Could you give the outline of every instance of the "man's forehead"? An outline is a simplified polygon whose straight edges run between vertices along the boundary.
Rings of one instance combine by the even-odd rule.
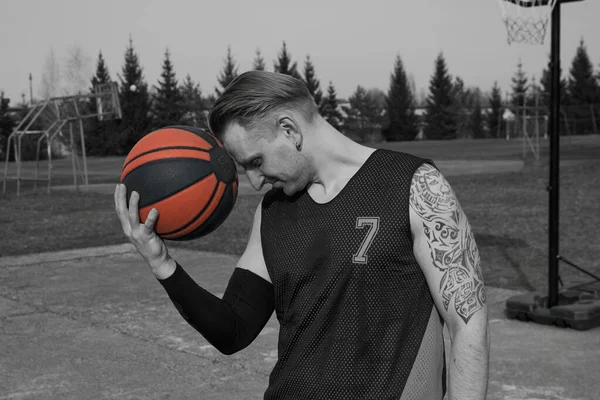
[[[225,148],[235,159],[239,163],[246,161],[254,155],[259,149],[258,143],[250,138],[250,133],[237,123],[232,123],[227,126],[222,135],[222,142]]]
[[[236,140],[246,135],[246,129],[236,122],[229,122],[224,128],[222,134],[223,140],[224,142],[230,140]]]

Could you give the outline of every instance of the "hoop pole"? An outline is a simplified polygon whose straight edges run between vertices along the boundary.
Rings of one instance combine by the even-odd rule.
[[[15,158],[17,166],[17,197],[20,197],[21,175],[21,170],[22,140],[23,134],[19,134],[14,142],[13,141],[16,158]]]
[[[535,118],[536,140],[535,146],[536,148],[536,160],[539,160],[539,134],[540,130],[539,117],[540,112],[539,111],[539,101],[540,91],[536,88],[536,100],[535,111],[536,109]]]
[[[74,185],[77,191],[79,190],[78,183],[77,184],[76,163],[74,151],[75,146],[73,134],[73,122],[69,122],[69,131],[70,143],[71,153],[72,169],[73,175]]]
[[[559,253],[559,173],[560,117],[560,22],[561,2],[558,0],[552,11],[551,20],[551,88],[550,101],[551,105],[550,114],[550,130],[551,134],[550,147],[550,167],[549,202],[549,247],[548,304],[549,308],[556,306],[558,302]]]
[[[74,106],[77,116],[79,124],[79,129],[81,145],[82,153],[83,166],[84,180],[86,191],[88,188],[88,183],[89,183],[87,167],[87,163],[85,147],[84,129],[83,120],[79,111],[79,109],[76,100]]]

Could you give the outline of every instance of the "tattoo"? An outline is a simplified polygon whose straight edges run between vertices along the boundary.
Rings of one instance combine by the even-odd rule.
[[[478,249],[468,221],[449,184],[444,178],[439,171],[430,165],[426,164],[418,169],[414,176],[410,194],[410,205],[422,220],[424,232],[431,252],[431,258],[436,269],[442,272],[439,289],[444,307],[447,311],[453,298],[455,310],[466,324],[477,310],[481,310],[485,301],[485,293]]]

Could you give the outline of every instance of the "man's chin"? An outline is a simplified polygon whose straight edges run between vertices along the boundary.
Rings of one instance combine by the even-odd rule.
[[[295,191],[290,187],[283,182],[277,182],[272,186],[278,189],[283,191],[286,195],[290,196],[294,194]]]
[[[282,190],[286,195],[290,196],[295,195],[297,191],[295,187],[285,182],[279,181],[277,181],[272,184],[272,188],[275,189]]]

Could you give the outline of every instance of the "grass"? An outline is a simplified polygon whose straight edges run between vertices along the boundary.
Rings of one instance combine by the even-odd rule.
[[[519,173],[454,176],[448,178],[467,214],[479,245],[486,284],[493,286],[522,290],[547,290],[548,195],[546,188],[548,181],[548,166],[544,162],[528,164],[525,170]],[[67,191],[54,191],[49,195],[42,191],[31,193],[17,200],[9,186],[9,195],[0,198],[0,256],[18,255],[48,251],[126,243],[114,210],[112,195],[94,193],[75,193]],[[600,275],[600,206],[600,141],[597,137],[563,143],[562,150],[560,216],[560,253],[578,265]],[[261,196],[240,196],[231,215],[219,229],[205,238],[190,242],[168,242],[170,246],[240,255],[244,250],[255,209]],[[415,154],[429,156],[435,160],[452,158],[459,155],[461,159],[487,159],[519,158],[521,146],[496,140],[497,148],[483,141],[453,141],[442,143],[406,143],[399,149]],[[106,159],[90,159],[91,182],[114,182],[122,163],[120,158]],[[590,278],[561,263],[561,276],[567,285],[588,282]],[[68,174],[70,164],[66,163],[62,175],[59,167],[56,181],[69,184],[73,180]],[[542,158],[547,158],[547,143],[541,147]]]
[[[455,190],[475,232],[477,242],[480,248],[486,282],[492,286],[516,289],[546,291],[548,264],[548,193],[546,189],[548,182],[548,167],[534,168],[529,167],[524,172],[494,176],[454,177],[448,179]],[[597,239],[600,235],[600,208],[596,200],[600,198],[600,159],[561,168],[559,233],[560,237],[560,254],[582,267],[600,275],[600,243]],[[562,263],[561,276],[567,285],[588,282],[590,278]]]

